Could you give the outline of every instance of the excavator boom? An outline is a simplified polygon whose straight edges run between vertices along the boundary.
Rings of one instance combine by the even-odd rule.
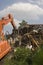
[[[13,21],[13,18],[11,14],[10,13],[7,17],[3,17],[0,21],[0,32],[2,32],[3,28],[3,26],[9,23],[10,22],[14,28],[15,26],[15,25]]]

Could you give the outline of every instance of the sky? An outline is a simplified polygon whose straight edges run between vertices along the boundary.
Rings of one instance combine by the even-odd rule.
[[[0,0],[0,19],[4,16],[10,13],[13,15],[15,24],[16,24],[16,27],[18,27],[20,22],[23,20],[27,21],[29,24],[43,24],[43,0]],[[9,24],[4,26],[3,30],[5,31],[9,31],[9,34],[11,30],[11,33],[13,28],[12,25],[10,23]]]

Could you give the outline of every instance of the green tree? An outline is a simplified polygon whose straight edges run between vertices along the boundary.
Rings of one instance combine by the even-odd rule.
[[[24,20],[23,19],[21,23],[18,24],[20,24],[19,28],[23,27],[23,26],[27,25],[27,22]]]

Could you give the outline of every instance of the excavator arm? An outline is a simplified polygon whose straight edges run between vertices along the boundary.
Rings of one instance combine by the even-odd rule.
[[[10,22],[12,25],[13,23],[14,28],[15,26],[13,22],[13,18],[11,14],[8,14],[8,16],[2,18],[2,24],[6,25],[7,24]]]
[[[11,46],[8,44],[7,40],[4,39],[4,34],[2,32],[4,24],[5,25],[9,23],[9,21],[12,25],[14,29],[15,28],[15,24],[14,24],[12,15],[10,14],[9,14],[5,17],[3,17],[0,21],[0,38],[2,38],[0,42],[0,59],[1,59],[11,50]]]

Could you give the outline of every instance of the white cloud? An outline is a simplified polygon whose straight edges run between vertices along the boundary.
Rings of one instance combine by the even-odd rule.
[[[17,20],[17,19],[14,19],[14,22],[17,29],[19,27],[19,23],[22,22]]]
[[[31,20],[30,23],[33,19],[33,21],[36,21],[40,19],[40,16],[43,16],[43,9],[36,5],[35,5],[28,3],[17,3],[15,4],[14,4],[8,7],[1,11],[0,12],[0,18],[8,14],[8,13],[12,13],[15,20],[16,25],[18,28],[19,24],[18,23],[23,20],[23,19],[27,21]],[[17,21],[17,22],[16,23],[16,21]],[[32,21],[32,23],[33,23],[33,22]]]
[[[27,0],[31,3],[33,3],[38,5],[42,7],[43,9],[43,0]]]
[[[27,20],[32,19],[38,19],[40,15],[43,15],[43,9],[39,7],[36,5],[35,5],[28,3],[17,3],[15,4],[14,4],[1,11],[0,12],[0,17],[5,15],[9,13],[12,13],[15,17],[16,18],[19,20],[22,19],[27,19],[25,20],[29,19]]]

